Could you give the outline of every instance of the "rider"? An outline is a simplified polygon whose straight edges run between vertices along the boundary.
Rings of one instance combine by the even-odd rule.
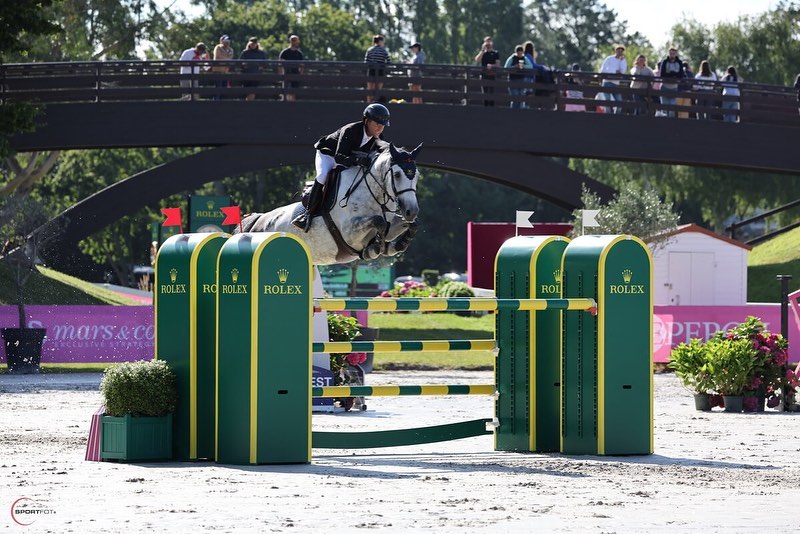
[[[294,219],[292,223],[307,232],[310,226],[312,218],[316,215],[323,199],[323,187],[328,178],[329,172],[338,165],[349,167],[357,164],[368,167],[371,159],[365,155],[377,148],[378,140],[382,140],[385,126],[389,126],[390,112],[383,104],[372,103],[363,110],[363,120],[347,124],[336,131],[319,139],[314,146],[316,150],[315,166],[317,174],[307,201],[302,203],[307,209]],[[359,156],[356,152],[364,153]]]

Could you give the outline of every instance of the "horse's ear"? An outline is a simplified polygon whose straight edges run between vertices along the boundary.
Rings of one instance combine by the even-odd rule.
[[[416,160],[416,158],[421,151],[423,146],[423,143],[421,143],[411,152],[411,156],[412,160]]]
[[[396,148],[393,143],[390,143],[389,146],[391,157],[393,161],[397,161],[400,157],[400,153],[399,152]]]

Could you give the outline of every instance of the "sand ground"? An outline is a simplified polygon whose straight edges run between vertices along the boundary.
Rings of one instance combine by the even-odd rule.
[[[345,451],[314,449],[313,464],[285,466],[231,466],[208,463],[163,463],[129,464],[83,461],[90,417],[100,403],[98,375],[0,376],[0,530],[24,532],[362,532],[366,531],[489,532],[741,532],[796,531],[800,493],[800,413],[733,414],[695,412],[691,397],[670,374],[655,376],[655,455],[638,457],[563,456],[558,454],[512,454],[493,451],[493,437],[485,436],[423,446]],[[368,399],[368,412],[313,415],[314,429],[376,429],[412,427],[492,416],[491,397],[389,397]],[[493,377],[488,372],[395,372],[368,374],[367,384],[490,383]],[[23,499],[48,513],[37,515],[31,527],[16,524],[10,512],[13,502]]]

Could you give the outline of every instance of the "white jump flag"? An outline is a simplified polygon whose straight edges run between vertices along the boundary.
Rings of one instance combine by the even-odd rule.
[[[516,211],[516,228],[525,227],[534,227],[533,220],[534,211]]]
[[[597,215],[599,214],[600,210],[582,210],[582,227],[595,227],[600,226],[596,219]]]

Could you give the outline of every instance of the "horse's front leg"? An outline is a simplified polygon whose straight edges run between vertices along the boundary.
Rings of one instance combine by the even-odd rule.
[[[356,240],[360,243],[359,247],[362,251],[361,255],[363,259],[368,260],[376,259],[384,253],[385,241],[383,234],[385,230],[385,222],[382,216],[371,216],[367,217],[357,217],[352,219],[350,228],[354,237],[358,236]]]
[[[412,223],[403,223],[403,230],[396,239],[389,240],[388,237],[385,249],[384,254],[388,256],[394,256],[406,250],[417,233],[418,228],[418,224],[416,221]]]

